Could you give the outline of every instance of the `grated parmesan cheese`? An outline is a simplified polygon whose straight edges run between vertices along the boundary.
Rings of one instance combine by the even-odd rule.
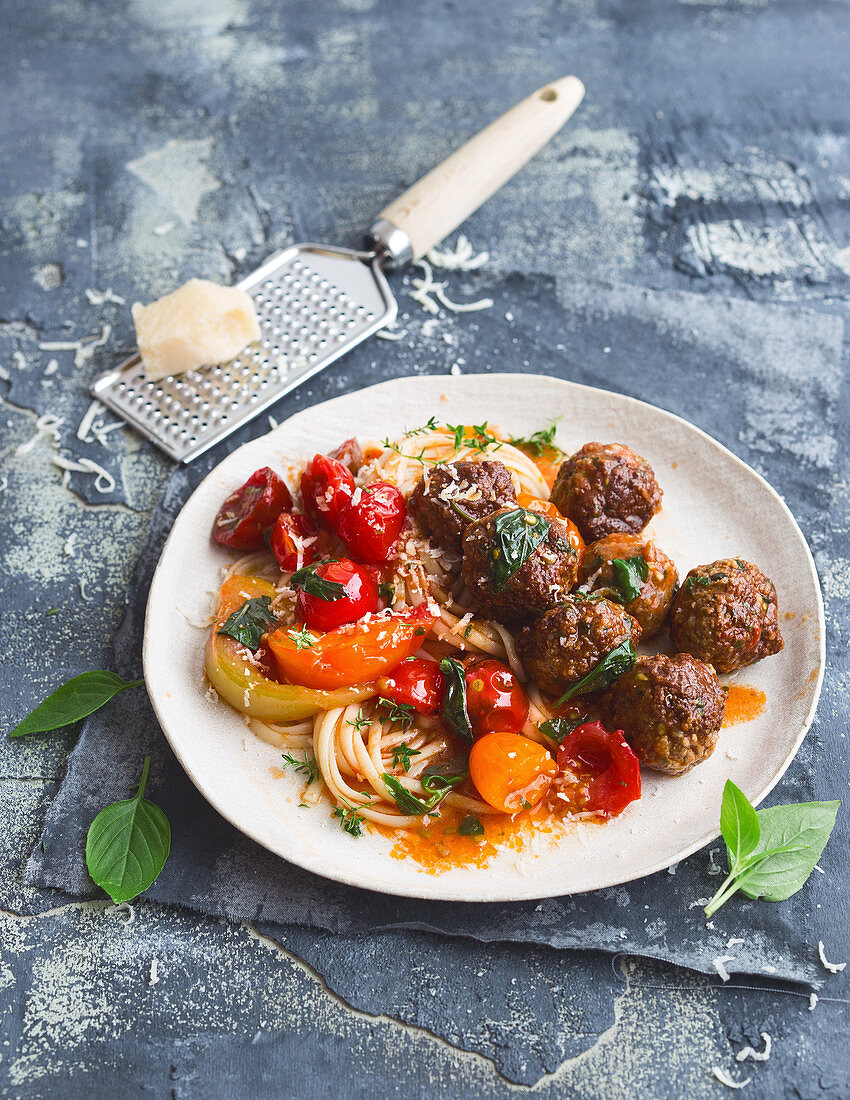
[[[125,305],[126,299],[114,293],[111,288],[103,291],[92,288],[86,288],[84,292],[89,304],[94,306],[108,304]]]
[[[729,939],[725,946],[728,949],[736,945],[741,945],[745,943],[745,940],[740,938],[733,938],[735,937]]]
[[[745,1087],[751,1082],[752,1078],[749,1077],[742,1081],[738,1082],[734,1081],[721,1067],[713,1066],[711,1072],[718,1081],[725,1086],[731,1089],[741,1089]]]
[[[63,553],[65,556],[72,557],[75,555],[75,545],[77,537],[77,533],[72,533],[65,541],[63,544]]]
[[[459,234],[454,249],[433,247],[426,255],[426,259],[435,267],[447,270],[453,270],[470,271],[479,269],[489,261],[489,253],[485,251],[475,254],[472,244],[464,234]]]
[[[763,1051],[755,1051],[752,1046],[746,1046],[736,1054],[736,1061],[742,1062],[748,1059],[758,1062],[766,1062],[770,1058],[772,1046],[772,1040],[770,1035],[765,1032],[760,1032],[761,1038],[765,1045]]]
[[[811,993],[809,998],[809,1002],[808,1007],[809,1011],[813,1011],[817,1004],[819,999],[816,993]]]
[[[158,969],[158,961],[155,957],[151,960],[150,973],[148,984],[151,986],[157,985],[159,980]]]
[[[412,278],[411,282],[414,289],[408,292],[410,297],[415,301],[429,314],[436,315],[440,313],[440,305],[452,312],[458,313],[478,311],[493,307],[493,300],[487,297],[475,302],[463,303],[456,303],[449,299],[445,292],[445,283],[435,281],[433,277],[433,269],[425,259],[417,261],[417,266],[421,267],[425,274],[424,278]]]
[[[727,982],[730,980],[730,976],[724,964],[735,960],[735,956],[720,956],[712,959],[712,964],[723,982]]]
[[[43,373],[45,378],[51,376],[58,370],[59,364],[57,359],[50,359]]]
[[[65,422],[65,418],[48,413],[37,418],[35,434],[27,441],[16,448],[15,454],[20,456],[27,453],[34,448],[41,439],[47,437],[55,444],[60,443],[59,427]]]
[[[838,973],[844,970],[847,966],[847,962],[833,963],[827,960],[823,942],[819,940],[818,947],[818,952],[820,960],[825,969],[832,973]]]
[[[74,366],[78,368],[85,366],[94,353],[96,349],[106,344],[111,335],[112,330],[110,324],[103,324],[100,336],[87,337],[77,341],[56,341],[39,343],[39,349],[45,351],[74,351]]]
[[[86,587],[86,582],[84,578],[79,579],[79,588],[80,594],[83,600],[90,602],[94,598],[87,594]]]
[[[81,458],[77,461],[67,459],[60,455],[53,455],[53,463],[65,472],[79,472],[95,475],[94,487],[96,491],[104,495],[113,492],[116,487],[115,479],[105,468],[88,458]]]

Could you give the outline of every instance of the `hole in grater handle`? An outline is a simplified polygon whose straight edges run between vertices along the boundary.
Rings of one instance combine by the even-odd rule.
[[[262,337],[229,363],[203,368],[156,381],[148,380],[137,355],[95,380],[91,393],[177,462],[189,463],[395,318],[397,307],[375,254],[302,243],[274,256],[237,285],[254,299]]]

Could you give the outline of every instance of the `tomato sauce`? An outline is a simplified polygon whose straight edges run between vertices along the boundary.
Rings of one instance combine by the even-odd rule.
[[[722,725],[726,727],[754,720],[764,713],[766,702],[765,692],[752,686],[732,683],[728,686],[724,717]]]

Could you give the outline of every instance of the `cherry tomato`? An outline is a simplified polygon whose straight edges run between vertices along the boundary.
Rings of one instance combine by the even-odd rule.
[[[388,482],[376,481],[355,494],[339,515],[338,531],[353,553],[365,562],[386,562],[391,548],[399,536],[406,514],[404,499],[397,487]]]
[[[355,484],[352,474],[344,464],[333,458],[318,454],[307,464],[302,475],[300,485],[304,510],[322,526],[330,530],[336,530],[340,512],[349,501],[355,490]]]
[[[441,709],[445,690],[445,679],[436,662],[414,658],[402,662],[390,675],[379,680],[378,684],[381,695],[389,698],[395,702],[412,706],[417,712],[427,715],[434,715]]]
[[[543,746],[520,735],[494,731],[474,742],[469,757],[469,771],[473,784],[483,799],[497,810],[512,814],[537,804],[546,794],[558,769],[555,761]]]
[[[570,544],[580,558],[585,548],[584,542],[575,524],[569,519],[563,516],[552,502],[534,497],[527,493],[520,493],[517,499],[519,505],[530,511],[538,513],[555,520],[567,528]]]
[[[557,760],[559,769],[567,774],[563,793],[574,794],[577,809],[601,812],[609,817],[619,815],[629,803],[641,798],[641,774],[638,758],[624,739],[622,731],[609,732],[599,721],[584,723],[567,736],[558,749]]]
[[[515,674],[505,665],[497,660],[475,660],[465,667],[467,709],[475,738],[494,732],[518,734],[526,722],[529,708],[528,700]]]
[[[283,571],[294,571],[315,561],[322,554],[322,546],[317,526],[307,515],[284,512],[278,518],[271,534],[271,548]]]
[[[256,470],[243,485],[228,496],[219,510],[213,525],[213,537],[220,544],[240,550],[254,551],[264,549],[266,533],[271,529],[281,512],[291,510],[292,500],[288,488],[282,479],[269,467]]]
[[[331,453],[329,457],[344,464],[354,475],[358,472],[363,463],[363,453],[359,441],[353,437],[346,440],[341,444]]]
[[[282,628],[269,635],[266,640],[284,678],[290,682],[308,687],[327,689],[366,683],[388,674],[420,648],[434,621],[427,606],[423,604],[413,610],[343,627],[317,638],[313,645],[299,649],[294,637],[299,627]]]
[[[322,562],[314,566],[300,583],[296,600],[296,613],[311,630],[317,630],[324,633],[360,619],[364,615],[377,609],[379,590],[373,575],[369,570],[349,559],[336,561]],[[327,585],[321,585],[322,580],[342,587],[342,592],[332,599]]]

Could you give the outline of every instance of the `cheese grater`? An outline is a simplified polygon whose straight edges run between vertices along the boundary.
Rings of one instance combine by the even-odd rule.
[[[384,275],[384,268],[416,261],[454,229],[520,169],[566,122],[583,98],[584,88],[578,79],[570,75],[537,90],[483,130],[384,209],[369,230],[363,250],[299,243],[278,253],[236,285],[254,300],[262,336],[227,364],[206,367],[155,381],[148,380],[137,354],[95,380],[91,394],[176,461],[189,463],[394,319],[398,307]]]

